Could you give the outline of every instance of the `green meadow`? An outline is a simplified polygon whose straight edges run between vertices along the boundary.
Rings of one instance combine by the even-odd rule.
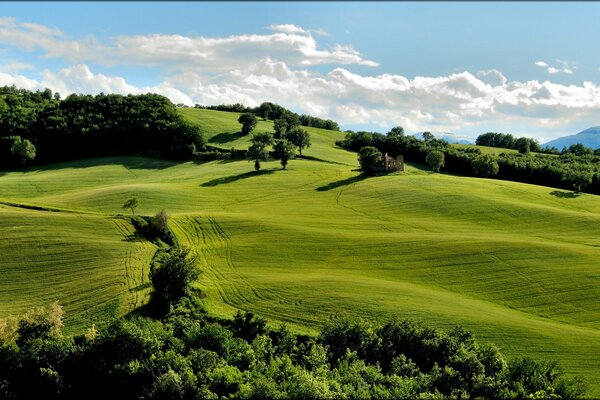
[[[253,173],[253,163],[245,161],[174,162],[144,158],[108,158],[83,160],[35,168],[25,172],[0,172],[0,316],[19,314],[32,307],[58,301],[65,307],[67,331],[76,332],[125,314],[145,303],[149,295],[148,264],[156,247],[135,236],[132,225],[117,215],[130,213],[120,207],[132,195],[141,201],[136,213],[152,215],[164,208],[171,216],[170,225],[178,241],[196,252],[203,272],[197,284],[206,294],[207,309],[214,315],[230,317],[238,310],[250,310],[266,318],[275,326],[284,322],[298,332],[314,333],[322,322],[339,313],[382,321],[397,316],[444,328],[459,324],[474,332],[479,341],[497,343],[506,355],[558,361],[568,373],[582,375],[590,386],[589,396],[600,396],[600,209],[599,197],[513,182],[435,174],[418,165],[409,165],[405,172],[364,179],[359,173],[355,154],[334,146],[343,133],[310,128],[312,146],[304,151],[307,159],[292,160],[284,172],[277,161],[265,162],[260,174]],[[196,109],[182,109],[185,119],[200,126],[210,145],[226,148],[247,148],[250,139],[239,134],[238,114]],[[260,121],[254,131],[272,131],[271,122]]]

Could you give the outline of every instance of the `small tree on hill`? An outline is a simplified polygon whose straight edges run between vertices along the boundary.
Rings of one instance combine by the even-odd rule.
[[[366,146],[361,148],[358,154],[358,160],[360,164],[361,170],[364,175],[373,175],[378,167],[382,165],[382,155],[380,151],[376,148],[371,146]]]
[[[399,126],[395,126],[397,127],[392,128],[387,134],[388,137],[400,137],[404,136],[405,133],[403,127]]]
[[[422,133],[422,137],[424,141],[429,142],[436,138],[435,137],[431,132],[427,131]]]
[[[254,167],[256,171],[260,171],[260,161],[264,161],[268,159],[269,152],[268,154],[267,146],[272,145],[273,143],[273,136],[269,133],[266,132],[264,133],[255,134],[252,139],[252,143],[247,152],[246,155],[249,160],[254,160],[255,162]]]
[[[529,154],[531,150],[531,140],[525,137],[520,137],[522,138],[517,139],[515,143],[515,145],[520,154]]]
[[[19,137],[13,144],[11,148],[11,152],[14,157],[20,162],[23,167],[25,167],[27,163],[35,158],[36,154],[36,149],[34,145],[27,139],[21,140]]]
[[[427,154],[426,159],[426,163],[431,167],[433,172],[439,172],[442,167],[444,167],[445,163],[445,159],[444,155],[445,154],[440,151],[435,150]]]
[[[311,146],[310,138],[310,134],[306,130],[299,127],[294,127],[285,134],[285,138],[294,145],[298,147],[299,153],[302,156],[302,148],[306,148]]]
[[[574,191],[577,193],[579,193],[587,188],[592,183],[593,179],[593,175],[591,172],[583,171],[571,171],[566,174],[565,180],[571,181]]]
[[[282,139],[275,142],[274,151],[275,158],[279,159],[283,169],[285,170],[289,159],[293,159],[295,155],[295,147],[292,143],[284,139]]]
[[[472,166],[474,171],[478,176],[485,177],[491,177],[496,175],[499,171],[499,166],[497,162],[493,156],[488,154],[477,156],[472,162]]]
[[[122,206],[123,209],[130,209],[133,215],[135,215],[135,209],[138,207],[139,203],[138,199],[135,197],[128,199]]]
[[[251,132],[257,124],[257,120],[256,116],[252,113],[244,113],[238,118],[238,122],[242,124],[242,134],[246,135],[251,133]]]

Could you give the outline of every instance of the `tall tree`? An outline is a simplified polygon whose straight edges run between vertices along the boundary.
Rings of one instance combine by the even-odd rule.
[[[246,156],[249,160],[255,160],[254,166],[255,170],[259,171],[261,166],[259,161],[264,161],[268,159],[269,152],[268,154],[267,146],[273,145],[273,138],[271,134],[267,132],[259,133],[254,135],[252,139],[251,144],[247,151]]]
[[[11,148],[11,152],[15,158],[17,158],[23,167],[25,167],[27,163],[35,158],[36,154],[36,149],[34,145],[27,139],[22,140],[19,137],[13,144]]]
[[[285,138],[293,144],[298,147],[299,153],[302,156],[302,149],[305,148],[310,147],[311,143],[310,138],[310,134],[305,130],[299,127],[294,127],[285,134]]]
[[[131,210],[133,215],[135,215],[135,209],[138,207],[139,203],[138,199],[135,197],[133,197],[129,199],[125,201],[125,202],[122,206],[123,209],[129,209]]]
[[[366,146],[361,148],[358,154],[358,160],[362,171],[364,175],[373,175],[377,169],[382,166],[382,156],[381,152],[374,147],[370,146]]]
[[[191,256],[189,249],[178,247],[174,247],[158,255],[151,266],[150,273],[150,277],[154,290],[154,296],[164,304],[173,304],[190,292],[192,282],[199,276],[200,272],[196,266],[196,258]]]

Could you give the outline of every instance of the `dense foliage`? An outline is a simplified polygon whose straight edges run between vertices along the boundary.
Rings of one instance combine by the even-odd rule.
[[[304,399],[349,398],[405,399],[424,398],[493,398],[498,399],[543,398],[568,399],[579,397],[585,392],[580,380],[567,380],[554,362],[534,362],[531,358],[506,360],[496,346],[477,343],[470,333],[458,327],[449,331],[440,331],[407,321],[393,320],[381,325],[337,317],[324,325],[318,337],[297,336],[283,326],[275,330],[268,329],[265,320],[250,313],[238,313],[233,320],[219,321],[207,318],[197,300],[186,297],[163,318],[157,320],[141,317],[118,320],[99,329],[91,327],[86,334],[74,337],[62,337],[61,330],[62,309],[58,305],[28,313],[20,321],[12,320],[0,325],[0,397],[4,399],[93,399],[120,398],[135,399],[300,398]]]
[[[560,155],[536,154],[502,153],[498,155],[490,155],[482,159],[480,150],[473,147],[461,147],[450,145],[446,141],[434,138],[426,141],[398,133],[400,129],[385,135],[373,132],[348,132],[344,140],[336,142],[339,146],[357,152],[363,147],[372,146],[393,157],[403,154],[405,161],[426,164],[427,155],[434,151],[443,152],[445,165],[442,170],[468,176],[494,176],[499,179],[528,183],[591,193],[600,194],[600,155],[596,155],[587,151],[583,151],[580,156],[576,154],[580,147],[575,146],[572,151],[567,151]],[[488,168],[484,172],[482,160]]]
[[[157,94],[131,95],[71,95],[62,101],[49,90],[33,92],[12,87],[1,87],[0,92],[0,167],[14,166],[32,162],[41,163],[94,156],[125,155],[154,155],[172,157],[185,157],[193,154],[204,145],[204,139],[197,127],[187,124],[177,112],[175,106],[166,98]]]
[[[245,106],[239,103],[208,106],[197,105],[194,107],[198,108],[222,111],[244,113],[252,113],[266,120],[282,120],[287,121],[290,127],[300,125],[338,131],[340,130],[339,125],[334,121],[320,118],[305,114],[300,115],[289,110],[277,104],[268,102],[263,102],[260,106],[253,108]]]

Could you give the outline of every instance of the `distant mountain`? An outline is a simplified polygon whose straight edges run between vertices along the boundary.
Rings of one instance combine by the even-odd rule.
[[[463,144],[473,144],[476,142],[473,138],[463,135],[453,133],[449,132],[435,131],[430,131],[434,136],[436,138],[445,140],[450,143]],[[417,132],[412,135],[418,138],[422,139],[423,132]]]
[[[580,143],[587,147],[591,148],[596,149],[600,148],[600,126],[592,127],[582,131],[574,135],[566,136],[555,139],[544,144],[545,147],[555,147],[559,150],[566,146],[567,147],[574,144]]]

